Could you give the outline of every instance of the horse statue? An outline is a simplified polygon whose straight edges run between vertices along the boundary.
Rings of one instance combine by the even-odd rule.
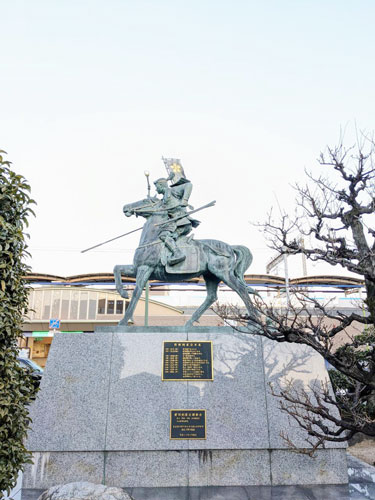
[[[155,196],[123,206],[123,213],[129,217],[133,215],[145,217],[146,221],[143,227],[139,244],[134,256],[133,265],[115,265],[114,274],[117,292],[124,298],[128,298],[128,293],[123,287],[121,276],[136,278],[136,285],[124,317],[118,325],[127,325],[134,322],[133,315],[140,296],[148,280],[155,280],[167,282],[179,282],[202,276],[206,284],[207,296],[203,303],[196,309],[191,318],[184,326],[189,327],[198,321],[201,316],[217,299],[218,284],[222,281],[240,296],[246,307],[251,319],[257,315],[254,307],[249,298],[249,293],[257,294],[254,290],[248,289],[244,280],[244,274],[252,261],[252,254],[247,247],[239,245],[230,245],[222,241],[210,239],[196,240],[183,236],[178,239],[176,243],[183,247],[186,257],[185,261],[175,266],[168,265],[168,251],[163,242],[159,237],[161,225],[168,222],[168,212],[155,208],[159,201]]]

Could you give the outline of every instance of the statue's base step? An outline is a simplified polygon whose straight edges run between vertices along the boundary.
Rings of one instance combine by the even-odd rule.
[[[272,486],[214,486],[192,487],[146,487],[124,488],[135,500],[251,500],[270,500],[274,499],[283,500],[308,500],[312,498],[328,500],[363,500],[375,497],[375,468],[355,458],[348,454],[349,485],[334,485]],[[44,489],[22,488],[22,500],[38,500]]]
[[[27,488],[48,488],[57,484],[62,484],[78,481],[86,481],[124,488],[133,487],[160,487],[219,486],[317,484],[340,484],[347,483],[347,466],[345,449],[317,450],[315,458],[285,450],[198,450],[162,451],[62,452],[34,453],[34,466],[28,466],[25,471],[23,486]]]
[[[336,500],[364,500],[375,497],[360,494],[360,489],[356,489],[354,485],[306,485],[304,486],[246,486],[240,487],[236,486],[202,487],[138,488],[125,488],[125,491],[129,493],[135,500],[269,500],[273,499],[282,500],[309,500],[313,499]],[[44,490],[22,489],[22,500],[37,500]]]

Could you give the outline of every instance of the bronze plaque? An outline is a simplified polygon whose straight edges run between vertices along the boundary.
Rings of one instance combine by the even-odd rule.
[[[170,410],[170,440],[176,439],[180,440],[185,439],[206,439],[206,410],[198,409],[178,409],[174,410]]]
[[[181,341],[173,342],[163,341],[162,376],[162,381],[172,381],[183,380],[187,381],[200,380],[213,381],[213,352],[212,341]]]

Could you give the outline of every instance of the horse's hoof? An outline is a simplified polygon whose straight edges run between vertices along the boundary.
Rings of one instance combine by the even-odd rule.
[[[120,319],[119,326],[129,326],[134,325],[134,320],[131,318],[127,320],[124,317],[121,321]]]

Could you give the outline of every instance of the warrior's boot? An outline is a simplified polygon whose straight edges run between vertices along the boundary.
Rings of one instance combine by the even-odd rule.
[[[165,240],[165,244],[167,247],[172,253],[172,254],[168,259],[168,264],[172,266],[177,264],[185,260],[186,256],[176,244],[175,240],[171,237],[167,237]]]

